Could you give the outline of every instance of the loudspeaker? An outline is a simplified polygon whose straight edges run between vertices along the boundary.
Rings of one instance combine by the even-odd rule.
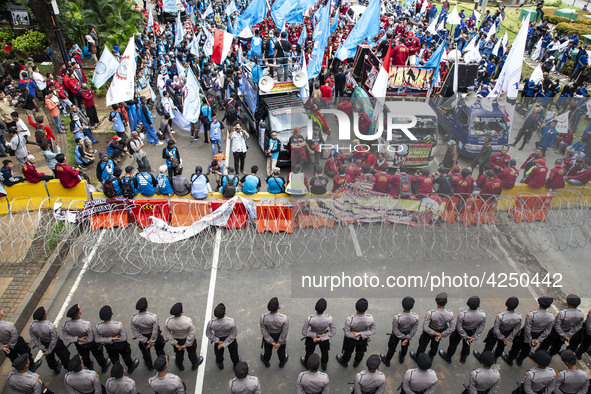
[[[467,92],[467,87],[474,85],[477,78],[478,64],[464,64],[460,63],[458,70],[458,92],[463,93]],[[453,61],[450,65],[450,69],[447,75],[443,85],[439,93],[442,97],[449,97],[453,95],[453,90],[454,68],[456,66]]]
[[[354,61],[354,66],[352,72],[354,79],[358,81],[363,77],[366,66],[366,56],[370,53],[370,49],[368,45],[358,45],[358,46]]]

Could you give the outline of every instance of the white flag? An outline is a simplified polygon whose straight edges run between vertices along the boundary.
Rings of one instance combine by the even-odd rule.
[[[115,73],[119,65],[118,61],[115,58],[109,50],[105,47],[101,56],[95,68],[92,81],[94,85],[97,89],[103,86]]]
[[[183,88],[183,98],[184,102],[183,107],[183,116],[188,120],[193,123],[197,122],[199,118],[201,104],[200,95],[200,89],[199,84],[191,68],[189,66],[188,71],[187,80],[185,85]]]
[[[181,21],[180,10],[177,14],[177,16],[175,28],[175,46],[179,46],[182,41],[184,37],[185,30],[183,25]]]
[[[210,3],[203,14],[202,13],[202,18],[204,19],[209,15],[212,13],[213,13],[213,9],[211,3]]]
[[[205,35],[206,33],[207,38],[204,45],[203,49],[204,55],[209,57],[211,56],[213,52],[214,40],[214,36],[211,32],[207,31],[206,31]]]
[[[536,44],[534,52],[531,57],[533,61],[534,60],[537,60],[541,53],[542,39],[540,38]]]
[[[443,18],[440,23],[436,30],[439,31],[445,29],[445,19]]]
[[[558,133],[562,133],[564,134],[568,133],[568,127],[569,113],[568,111],[556,117],[555,119],[557,122],[556,129]]]
[[[192,42],[191,40],[190,49],[190,53],[194,55],[195,56],[199,56],[199,42],[201,38],[201,33],[197,36],[198,35],[194,35]]]
[[[146,27],[148,33],[151,33],[153,29],[153,23],[154,23],[152,14],[151,10],[147,12],[149,12],[149,16],[147,25],[147,29]]]
[[[179,76],[180,78],[181,74],[183,77],[185,74],[185,67],[182,66],[179,60],[176,60],[176,65],[177,73]]]
[[[427,29],[427,31],[433,35],[437,34],[437,28],[436,30],[437,24],[437,20],[435,17],[432,22],[430,24]]]
[[[475,47],[476,49],[476,42],[479,36],[477,35],[475,35],[470,41],[467,46],[463,48],[463,52],[466,53],[471,52]]]
[[[499,56],[498,52],[499,52],[501,47],[502,41],[501,39],[498,39],[493,48],[492,53],[493,56]]]
[[[232,0],[228,6],[226,7],[225,11],[226,15],[232,15],[233,13],[238,11],[237,6],[236,8],[235,2],[236,1]]]
[[[487,41],[496,34],[497,31],[496,26],[494,23],[491,26],[487,35],[486,38]]]
[[[305,76],[304,79],[307,83],[302,87],[300,89],[300,96],[303,100],[304,102],[309,96],[309,85],[308,80],[307,67],[304,49],[303,45],[301,54],[302,60],[302,68],[301,72],[303,72]]]
[[[542,81],[543,79],[543,72],[540,64],[539,63],[532,73],[529,79],[531,81],[535,83],[536,84]]]
[[[457,10],[457,4],[449,15],[448,14],[447,22],[453,25],[457,25],[461,24],[461,19]]]
[[[427,8],[427,3],[425,0],[422,4],[419,14],[421,15],[425,15],[424,14]]]
[[[475,17],[475,24],[478,24],[479,21],[481,16],[481,13],[475,10],[474,9],[473,13]]]
[[[108,106],[134,99],[134,86],[136,70],[136,53],[134,39],[133,35],[130,39],[124,52],[107,93],[106,105]]]

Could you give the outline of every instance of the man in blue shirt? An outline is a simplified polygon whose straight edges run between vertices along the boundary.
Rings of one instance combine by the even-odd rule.
[[[225,142],[226,137],[223,131],[225,126],[217,119],[217,115],[213,113],[212,117],[212,121],[210,125],[209,136],[210,142],[211,144],[212,156],[214,156],[218,153],[222,153],[222,149],[221,142],[222,138]]]
[[[278,194],[284,192],[285,183],[285,179],[282,177],[280,177],[280,168],[274,167],[272,175],[268,176],[266,180],[268,187],[268,192],[272,194]]]
[[[557,122],[556,120],[552,120],[549,125],[545,127],[542,131],[542,136],[541,140],[537,143],[537,147],[541,149],[544,155],[546,154],[546,150],[553,145],[555,140],[558,133],[556,129]]]
[[[109,175],[114,173],[115,168],[117,168],[114,163],[104,151],[99,152],[99,163],[97,164],[96,173],[97,178],[100,182],[104,182],[108,177]]]
[[[155,178],[148,172],[144,166],[140,166],[138,170],[139,171],[136,175],[136,181],[138,185],[138,192],[144,196],[149,197],[153,196],[156,191],[157,182]]]
[[[260,178],[256,175],[258,171],[258,166],[255,165],[251,167],[251,173],[244,176],[240,181],[240,185],[244,194],[250,195],[260,192],[261,182]]]
[[[117,167],[113,170],[113,174],[108,174],[106,178],[104,178],[103,183],[107,181],[108,180],[112,180],[114,192],[115,192],[115,196],[119,196],[122,195],[121,184],[120,175],[121,177],[122,172],[121,168]]]
[[[576,81],[583,70],[584,70],[588,63],[588,59],[586,51],[582,50],[583,54],[581,54],[578,58],[577,62],[569,78],[569,82],[573,81],[574,80]]]
[[[251,41],[251,49],[250,56],[252,60],[256,62],[258,60],[262,58],[262,39],[261,39],[259,30],[258,29],[254,31],[254,36]]]

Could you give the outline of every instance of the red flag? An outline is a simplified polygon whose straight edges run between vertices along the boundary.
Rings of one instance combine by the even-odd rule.
[[[211,58],[211,61],[217,64],[221,64],[225,59],[229,53],[231,49],[232,41],[234,36],[227,32],[215,28],[214,37],[214,41],[213,50]]]

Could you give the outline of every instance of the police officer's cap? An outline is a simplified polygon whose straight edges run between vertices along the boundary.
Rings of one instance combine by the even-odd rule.
[[[425,371],[432,367],[432,361],[430,357],[426,354],[424,353],[420,353],[417,357],[417,364],[419,368],[420,369]]]
[[[70,360],[68,364],[68,370],[71,371],[76,372],[80,371],[81,367],[82,367],[82,363],[81,359],[79,355],[75,355]]]
[[[534,360],[540,367],[544,368],[551,364],[552,357],[547,350],[539,349],[535,352],[534,359]]]
[[[111,307],[108,305],[106,305],[102,307],[99,312],[99,318],[102,320],[108,320],[112,317],[113,313]]]
[[[415,301],[413,297],[407,296],[408,297],[404,297],[402,301],[402,307],[406,310],[412,310],[413,306],[414,308]]]
[[[327,302],[324,298],[320,298],[317,302],[315,306],[316,313],[323,314],[327,307]]]
[[[177,315],[181,313],[183,309],[183,307],[182,303],[178,302],[179,303],[176,303],[171,307],[170,312],[171,315]]]
[[[79,304],[76,304],[70,308],[67,312],[66,316],[71,319],[75,318],[78,313],[80,309],[78,305]]]
[[[135,308],[139,311],[147,310],[148,304],[147,300],[144,296],[137,301]]]
[[[306,364],[308,369],[313,371],[318,369],[320,365],[320,357],[318,354],[314,353],[308,357],[307,364]]]
[[[124,371],[124,369],[120,362],[115,362],[111,368],[111,377],[119,379],[117,378],[119,378],[123,377]]]
[[[480,355],[479,362],[482,364],[487,367],[491,367],[494,364],[495,360],[494,354],[490,351],[485,351]]]
[[[226,308],[224,304],[223,303],[219,303],[214,310],[214,316],[217,318],[223,318],[226,312]]]
[[[445,303],[448,301],[448,297],[447,293],[443,292],[442,292],[438,294],[437,294],[435,299],[437,303]]]
[[[469,298],[467,302],[467,306],[471,309],[475,310],[476,309],[480,306],[480,298],[477,296],[473,296]]]
[[[541,307],[544,308],[548,308],[552,305],[553,301],[553,299],[552,297],[544,296],[539,298],[538,297],[538,302]]]
[[[278,310],[279,306],[279,302],[277,297],[274,297],[270,299],[267,306],[268,311],[272,312],[276,312]]]
[[[12,362],[12,366],[17,370],[22,370],[25,368],[28,358],[28,354],[25,353],[20,355]]]
[[[562,361],[566,363],[568,363],[572,365],[576,364],[576,360],[577,360],[575,353],[571,350],[569,349],[565,349],[567,350],[562,351],[561,356]]]
[[[44,308],[45,307],[40,307],[34,312],[33,317],[33,319],[36,320],[42,320],[44,317],[46,312]]]
[[[367,368],[370,370],[376,370],[379,366],[381,361],[379,355],[375,354],[373,354],[367,359],[366,364]]]
[[[508,309],[513,310],[517,308],[519,304],[519,299],[516,297],[512,296],[507,299],[505,305]]]
[[[581,300],[580,297],[574,294],[569,294],[566,299],[568,304],[569,304],[572,306],[577,307],[581,304]]]
[[[234,368],[234,372],[236,377],[239,379],[245,378],[248,375],[249,369],[247,362],[243,361],[240,361]]]
[[[160,355],[154,362],[153,366],[158,372],[162,372],[165,368],[167,361],[167,359],[165,355]]]
[[[366,312],[368,308],[368,301],[364,298],[360,298],[356,303],[355,308],[357,312],[362,313]]]

